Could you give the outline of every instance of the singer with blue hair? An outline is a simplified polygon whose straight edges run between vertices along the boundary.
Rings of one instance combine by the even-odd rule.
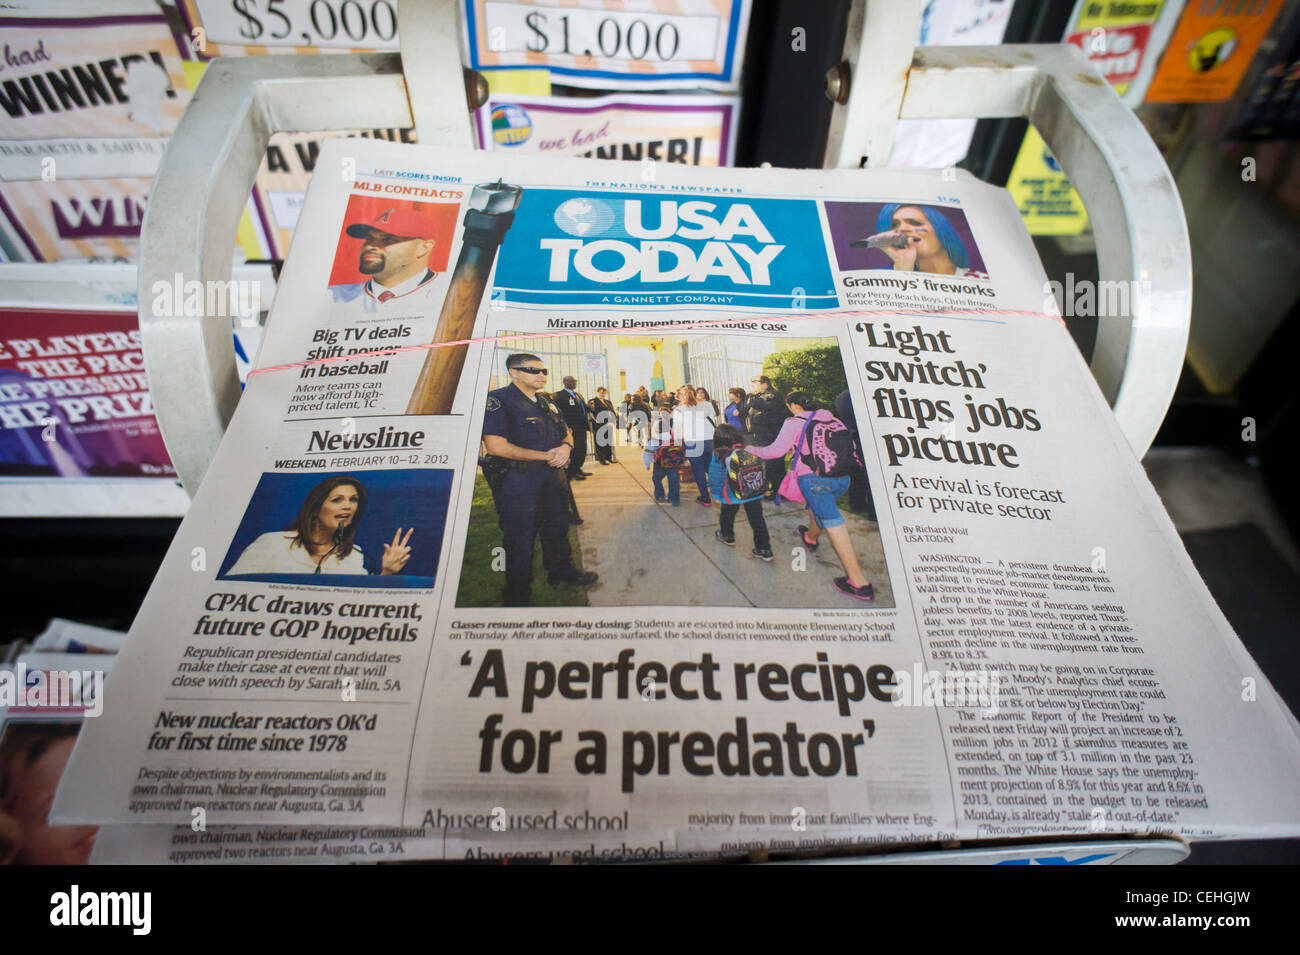
[[[939,209],[929,206],[894,203],[885,205],[878,215],[876,227],[881,233],[894,233],[908,240],[902,249],[887,245],[880,248],[893,262],[896,270],[983,277],[982,273],[972,271],[966,250],[952,225]]]
[[[306,496],[295,519],[283,530],[261,534],[243,552],[225,576],[245,574],[366,574],[363,552],[355,543],[355,534],[366,509],[367,494],[364,485],[354,477],[343,475],[322,480]],[[399,574],[410,557],[409,541],[414,528],[407,530],[404,536],[398,527],[391,542],[385,544],[380,571],[383,575]]]

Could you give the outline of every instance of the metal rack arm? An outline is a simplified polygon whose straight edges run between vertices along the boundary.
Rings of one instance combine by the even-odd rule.
[[[1185,217],[1171,175],[1146,131],[1078,51],[1070,46],[997,46],[916,49],[899,109],[899,119],[1028,116],[1076,185],[1094,222],[1103,290],[1116,290],[1117,313],[1101,319],[1091,369],[1136,454],[1144,454],[1164,418],[1181,370],[1190,319],[1191,265]],[[187,317],[154,310],[154,284],[191,280],[228,282],[237,223],[272,132],[410,125],[412,116],[399,57],[393,54],[245,58],[214,61],[185,113],[159,169],[143,227],[140,275],[141,323],[146,361],[163,435],[183,483],[192,494],[213,456],[239,396],[227,316]],[[878,127],[842,117],[833,126],[828,156],[846,156],[844,132]],[[843,111],[868,109],[870,86],[859,71]],[[435,125],[459,142],[465,127],[448,118]],[[458,81],[445,94],[468,116]]]
[[[164,439],[183,486],[193,496],[238,402],[239,390],[228,315],[178,316],[168,307],[155,308],[155,301],[171,303],[173,285],[196,280],[206,289],[230,281],[237,226],[272,133],[283,131],[407,127],[412,121],[400,59],[396,54],[277,56],[218,59],[211,63],[169,143],[154,181],[142,228],[139,280],[140,318],[145,362]],[[169,290],[163,297],[154,288]]]
[[[1182,369],[1190,322],[1192,281],[1190,245],[1182,203],[1166,162],[1140,122],[1077,48],[1065,44],[917,48],[899,115],[903,119],[982,117],[1028,117],[1082,197],[1095,235],[1101,283],[1095,300],[1108,302],[1113,314],[1100,314],[1091,370],[1136,455],[1141,456],[1151,444],[1168,409]]]

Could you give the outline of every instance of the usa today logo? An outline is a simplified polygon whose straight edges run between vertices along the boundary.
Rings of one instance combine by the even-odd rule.
[[[626,199],[616,206],[599,199],[581,197],[568,200],[555,209],[555,223],[575,239],[543,239],[539,246],[550,253],[550,280],[567,281],[570,265],[583,279],[604,283],[619,283],[638,278],[645,283],[704,283],[716,276],[736,285],[770,285],[770,266],[787,246],[777,242],[754,208],[740,201],[723,207],[707,200]]]
[[[556,189],[525,189],[512,229],[500,250],[494,297],[517,302],[537,302],[552,307],[580,303],[667,306],[682,304],[713,304],[771,309],[817,309],[837,307],[838,300],[829,271],[824,243],[808,239],[823,234],[816,201],[807,200],[606,192],[580,192]]]

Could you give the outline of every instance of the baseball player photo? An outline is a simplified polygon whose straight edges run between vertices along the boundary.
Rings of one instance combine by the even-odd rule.
[[[459,205],[423,203],[362,196],[350,199],[329,285],[333,306],[349,313],[408,315],[437,315],[447,289],[447,262]]]

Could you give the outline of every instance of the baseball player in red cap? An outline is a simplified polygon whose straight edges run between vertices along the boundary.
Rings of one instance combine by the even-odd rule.
[[[356,307],[367,313],[408,311],[425,312],[431,299],[441,304],[443,290],[437,274],[427,267],[427,260],[435,245],[432,235],[436,226],[416,212],[394,204],[369,220],[349,223],[345,229],[346,235],[363,240],[359,253],[358,270],[370,278],[363,282],[329,286],[335,303]]]

